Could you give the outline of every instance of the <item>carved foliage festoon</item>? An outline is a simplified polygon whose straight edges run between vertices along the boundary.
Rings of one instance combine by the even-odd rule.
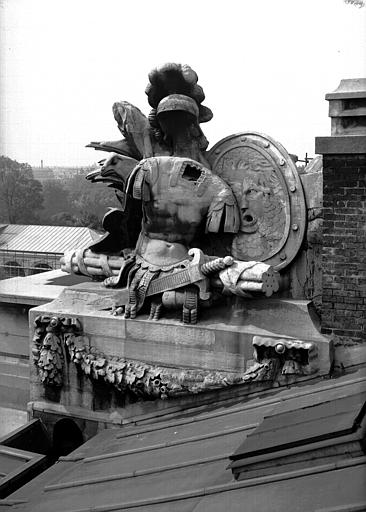
[[[124,393],[128,392],[142,399],[152,399],[173,397],[252,382],[274,381],[280,373],[284,374],[295,373],[305,375],[316,371],[316,352],[312,343],[306,343],[299,340],[281,340],[269,338],[254,337],[253,344],[255,361],[246,371],[233,373],[211,370],[163,367],[113,356],[108,356],[95,347],[90,346],[87,338],[83,333],[82,326],[78,318],[50,316],[42,315],[35,319],[35,333],[33,339],[33,360],[37,368],[42,384],[49,386],[61,387],[63,383],[63,369],[66,360],[78,365],[84,374],[95,380],[100,379],[113,386],[120,392]]]
[[[259,372],[263,374],[263,365],[259,364],[244,374],[230,373],[217,371],[185,369],[175,369],[156,366],[142,362],[129,360],[113,356],[107,356],[95,347],[89,346],[87,337],[83,334],[81,322],[76,318],[40,315],[34,321],[35,329],[32,348],[33,360],[42,383],[47,386],[59,387],[63,386],[63,371],[66,360],[78,365],[85,375],[93,379],[101,379],[112,385],[121,393],[130,392],[138,397],[146,399],[165,398],[204,391],[209,389],[220,388],[236,384],[245,383],[257,379]]]
[[[65,357],[65,351],[64,342],[68,343],[68,340],[83,337],[82,328],[78,319],[70,317],[60,317],[56,316],[38,315],[34,322],[35,330],[33,338],[33,345],[32,349],[33,361],[37,368],[41,380],[44,384],[57,387],[61,387],[63,383],[63,369]]]
[[[150,365],[143,362],[128,360],[119,357],[107,356],[97,348],[89,346],[87,337],[83,334],[81,323],[77,318],[51,316],[38,316],[35,320],[35,333],[33,337],[33,360],[37,368],[42,383],[48,386],[62,387],[63,381],[63,369],[66,358],[78,365],[84,374],[95,380],[100,379],[112,385],[120,392],[124,393],[128,391],[138,397],[146,399],[165,398],[217,388],[248,381],[255,377],[252,373],[245,378],[236,374],[229,374],[225,372],[167,368]]]

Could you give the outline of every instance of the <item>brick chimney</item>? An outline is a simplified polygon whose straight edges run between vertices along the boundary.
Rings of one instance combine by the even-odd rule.
[[[348,79],[342,81],[334,92],[326,95],[329,105],[329,115],[331,119],[331,137],[316,137],[315,152],[323,155],[323,204],[324,208],[322,265],[323,279],[322,306],[322,332],[326,334],[336,334],[344,344],[366,341],[366,181],[366,79]]]

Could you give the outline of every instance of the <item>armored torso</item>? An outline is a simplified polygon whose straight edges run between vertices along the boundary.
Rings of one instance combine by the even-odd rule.
[[[236,200],[230,188],[224,181],[198,162],[190,159],[173,156],[159,156],[143,160],[135,170],[130,180],[129,187],[133,197],[142,200],[143,209],[142,232],[150,238],[180,243],[187,247],[198,233],[201,227],[205,227],[206,232],[218,232],[220,228],[227,232],[237,233],[239,225],[239,215]]]

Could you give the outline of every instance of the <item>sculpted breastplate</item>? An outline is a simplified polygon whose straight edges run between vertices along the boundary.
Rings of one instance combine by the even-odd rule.
[[[239,225],[239,214],[236,201],[230,188],[222,179],[215,175],[201,164],[188,158],[161,156],[146,159],[140,162],[131,175],[128,185],[128,191],[134,198],[143,200],[143,218],[142,229],[150,238],[168,241],[173,243],[177,242],[188,245],[197,233],[200,226],[205,223],[207,232],[217,232],[221,229],[226,232],[237,233]]]

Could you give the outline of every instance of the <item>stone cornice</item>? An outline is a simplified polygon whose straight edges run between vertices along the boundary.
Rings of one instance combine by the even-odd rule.
[[[348,135],[346,136],[338,136],[316,137],[315,140],[315,153],[324,155],[329,154],[366,154],[366,135]]]

